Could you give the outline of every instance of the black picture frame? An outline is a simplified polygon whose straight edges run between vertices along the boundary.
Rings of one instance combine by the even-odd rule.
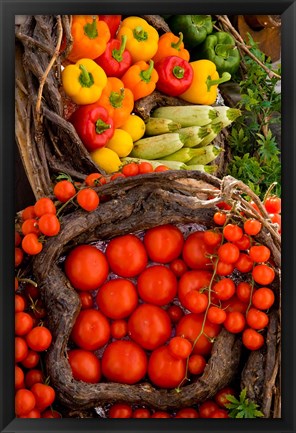
[[[1,133],[0,160],[0,294],[0,333],[1,337],[0,364],[0,422],[1,432],[9,433],[16,432],[89,432],[112,433],[133,432],[186,432],[205,431],[213,433],[230,432],[294,432],[296,423],[293,403],[295,399],[295,293],[295,278],[296,262],[294,248],[296,244],[295,231],[296,214],[295,209],[295,178],[296,156],[295,147],[296,143],[295,126],[296,115],[295,92],[295,76],[296,6],[295,1],[280,0],[266,0],[242,2],[235,0],[227,0],[223,2],[216,0],[199,1],[189,0],[182,2],[178,0],[154,0],[146,1],[130,0],[125,2],[116,0],[91,2],[83,2],[79,0],[24,1],[0,0],[1,62],[1,108],[0,129]],[[14,359],[13,340],[14,318],[13,301],[14,297],[13,286],[14,275],[13,270],[15,198],[14,183],[15,172],[14,159],[14,21],[15,15],[44,14],[107,14],[118,13],[126,15],[153,14],[164,14],[172,11],[176,14],[195,13],[224,14],[232,15],[245,14],[278,14],[282,16],[282,63],[283,67],[282,92],[282,158],[283,164],[282,177],[283,191],[282,195],[283,249],[282,282],[283,287],[282,306],[283,311],[282,380],[282,419],[228,420],[183,419],[173,420],[150,419],[146,420],[110,419],[16,419],[14,413]]]

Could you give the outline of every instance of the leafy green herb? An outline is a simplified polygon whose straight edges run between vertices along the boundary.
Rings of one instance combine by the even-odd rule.
[[[238,400],[235,396],[231,395],[226,396],[227,400],[231,403],[225,404],[225,407],[230,410],[229,415],[230,418],[252,418],[263,417],[264,415],[258,408],[260,407],[255,403],[247,398],[246,399],[247,388],[244,388],[241,392]]]

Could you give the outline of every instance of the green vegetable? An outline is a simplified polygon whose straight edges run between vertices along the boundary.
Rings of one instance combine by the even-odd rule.
[[[201,44],[206,38],[213,30],[213,25],[211,15],[172,15],[167,21],[170,28],[173,33],[177,35],[181,32],[183,33],[183,38],[185,47],[189,48],[193,48]]]
[[[212,123],[210,124],[211,132],[201,141],[200,146],[206,146],[214,140],[218,135],[221,131],[223,126],[222,122],[217,122],[219,123]]]
[[[175,152],[174,153],[163,158],[160,158],[164,161],[180,161],[184,163],[196,164],[200,164],[205,165],[212,161],[221,153],[222,149],[212,145],[207,146],[196,149],[190,148],[183,148]]]
[[[247,392],[247,388],[245,388],[240,392],[239,400],[234,396],[229,394],[225,398],[230,402],[225,404],[225,407],[230,410],[229,415],[230,418],[252,418],[263,417],[264,415],[259,409],[259,405],[255,403],[247,398],[246,397]]]
[[[160,107],[154,110],[151,117],[160,118],[165,118],[173,120],[175,122],[180,123],[182,127],[197,126],[203,126],[207,125],[213,121],[213,120],[218,118],[218,113],[214,107],[207,105],[186,105],[182,106],[170,106]]]
[[[141,139],[135,142],[133,149],[130,155],[131,157],[142,158],[150,160],[157,159],[164,157],[182,148],[184,144],[180,137],[178,133],[168,133],[160,135]]]
[[[204,41],[198,54],[199,58],[207,59],[215,63],[219,75],[221,75],[225,72],[229,72],[232,76],[238,70],[240,63],[241,59],[240,54],[235,42],[234,38],[229,33],[221,31],[222,32],[217,32],[210,35]]]
[[[149,118],[145,125],[145,134],[149,136],[153,136],[162,134],[170,132],[174,132],[180,129],[181,128],[181,124],[173,121],[170,119],[159,118],[155,118],[149,117]]]
[[[241,110],[237,108],[230,108],[226,106],[216,106],[215,109],[218,114],[218,118],[214,119],[212,123],[222,122],[222,128],[224,128],[228,126],[232,123],[239,117],[242,115]]]
[[[217,166],[215,165],[204,165],[198,164],[190,165],[186,164],[186,169],[189,170],[195,170],[209,173],[210,174],[214,174],[217,169]]]
[[[182,141],[184,141],[184,147],[194,147],[199,145],[207,136],[209,134],[212,132],[210,125],[206,126],[194,126],[185,128],[181,128],[178,132],[180,136]]]

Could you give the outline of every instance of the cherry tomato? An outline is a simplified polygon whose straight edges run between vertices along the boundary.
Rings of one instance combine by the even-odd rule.
[[[17,390],[23,388],[25,388],[24,375],[24,373],[22,369],[17,365],[15,365],[15,389]]]
[[[151,163],[147,162],[142,162],[138,164],[139,174],[143,174],[153,172],[153,165],[152,167]]]
[[[214,253],[214,247],[207,245],[204,239],[204,232],[195,232],[190,234],[185,241],[182,254],[185,262],[191,269],[202,270],[212,270],[212,262],[208,256]]]
[[[93,187],[103,185],[107,183],[106,179],[102,174],[98,173],[92,173],[86,177],[85,180],[86,185]]]
[[[272,196],[270,196],[265,200],[264,205],[267,212],[273,214],[281,213],[281,198],[278,197],[274,195]]]
[[[133,413],[133,411],[130,405],[121,403],[116,403],[118,404],[114,404],[109,410],[109,414],[108,412],[109,418],[131,418]]]
[[[39,410],[37,409],[32,409],[30,412],[25,415],[19,416],[19,418],[41,418],[41,414]]]
[[[143,244],[139,238],[132,234],[128,234],[114,238],[108,244],[106,251],[106,256],[112,271],[119,276],[128,278],[137,276],[139,274],[144,270],[148,262],[147,254]]]
[[[248,305],[246,302],[242,302],[235,294],[232,298],[223,302],[222,303],[222,308],[225,309],[226,312],[239,312],[243,314],[245,313],[248,307]]]
[[[271,284],[275,277],[275,273],[274,270],[270,267],[264,264],[260,264],[260,265],[255,266],[252,273],[253,278],[255,282],[261,285],[266,285]]]
[[[33,301],[40,297],[40,292],[38,286],[36,286],[30,283],[29,283],[25,285],[24,292],[27,298],[30,300],[31,297]]]
[[[171,334],[171,322],[167,313],[161,308],[157,306],[148,304],[141,304],[131,315],[128,321],[128,331],[131,338],[143,348],[149,350],[153,350],[166,342],[169,338]]]
[[[149,410],[145,408],[137,408],[139,409],[135,409],[133,413],[133,418],[150,418],[151,416],[151,414]]]
[[[17,363],[23,361],[26,357],[28,353],[28,346],[25,340],[21,337],[15,337],[15,362]]]
[[[62,415],[58,412],[54,410],[50,409],[47,410],[43,412],[42,413],[42,418],[62,418]]]
[[[227,315],[225,311],[225,310],[215,306],[211,306],[208,310],[207,317],[208,321],[215,324],[222,324],[225,320]]]
[[[89,383],[98,383],[101,378],[101,368],[99,359],[95,356],[93,352],[88,351],[79,349],[75,349],[68,352],[68,360],[71,367],[72,372],[74,380],[80,380]]]
[[[184,312],[180,306],[176,305],[171,305],[167,310],[167,312],[170,318],[173,323],[178,323],[180,319],[184,316]]]
[[[22,233],[24,236],[30,233],[34,233],[39,236],[40,232],[38,224],[38,220],[34,218],[29,218],[31,219],[26,219],[23,223],[21,229],[22,229]]]
[[[240,282],[237,286],[236,293],[237,297],[243,302],[249,303],[252,291],[252,287],[249,283],[245,282]]]
[[[240,240],[242,238],[243,234],[243,230],[238,226],[234,224],[228,224],[224,227],[223,232],[224,238],[231,242],[236,242]]]
[[[272,222],[272,223],[277,224],[278,224],[279,228],[278,226],[278,232],[281,233],[281,215],[279,214],[269,214],[269,217]]]
[[[188,272],[188,268],[185,262],[181,259],[174,259],[169,265],[169,267],[174,274],[175,274],[177,278],[180,278],[187,270]]]
[[[139,174],[139,168],[137,163],[133,162],[131,163],[129,163],[123,166],[121,172],[127,177],[135,176]]]
[[[22,213],[21,217],[23,221],[27,220],[28,219],[35,218],[36,216],[35,209],[34,211],[34,206],[27,206],[22,212]]]
[[[255,219],[249,219],[244,222],[244,230],[246,234],[254,236],[258,234],[261,230],[262,226],[261,222]]]
[[[21,248],[15,247],[15,267],[17,267],[22,263],[24,254],[23,253],[23,252]]]
[[[145,302],[160,306],[166,305],[174,299],[177,293],[177,281],[176,277],[172,271],[168,268],[162,265],[154,265],[147,268],[139,275],[137,283],[138,292],[141,299]]]
[[[151,417],[152,418],[171,418],[171,416],[168,412],[162,411],[156,411],[156,413],[155,411]]]
[[[185,308],[187,308],[186,295],[190,292],[194,290],[195,291],[209,287],[210,281],[211,283],[212,273],[205,271],[198,270],[200,271],[188,271],[183,274],[179,281],[178,286],[178,296],[180,301]]]
[[[251,245],[251,241],[249,236],[247,234],[243,234],[243,236],[237,241],[233,243],[241,250],[247,250],[249,249]]]
[[[23,312],[26,306],[26,302],[23,296],[16,294],[15,297],[15,313],[22,312]]]
[[[204,314],[197,314],[189,313],[183,317],[177,325],[176,330],[176,336],[183,336],[189,340],[193,345],[193,353],[198,354],[205,355],[209,355],[211,352],[213,343],[209,339],[216,337],[219,333],[221,329],[220,325],[210,323],[208,320],[205,321],[204,332],[200,335],[202,329],[204,318]]]
[[[266,287],[262,287],[255,291],[252,297],[252,304],[257,308],[261,310],[266,310],[270,308],[273,305],[275,298],[274,294],[272,290]]]
[[[90,188],[85,188],[81,190],[78,193],[76,198],[77,202],[81,208],[89,212],[91,212],[95,210],[99,206],[100,200],[99,196],[98,196],[97,192]]]
[[[178,258],[181,254],[184,243],[184,238],[182,233],[179,228],[171,224],[167,224],[149,229],[145,233],[143,241],[148,255],[152,261],[164,264]]]
[[[211,418],[211,416],[215,411],[219,409],[219,406],[212,400],[207,400],[199,406],[199,413],[201,418]]]
[[[122,173],[115,173],[111,176],[110,181],[113,181],[117,179],[118,178],[125,178],[126,176]]]
[[[204,293],[200,293],[200,292],[196,290],[192,290],[185,295],[185,301],[184,305],[190,312],[200,314],[198,313],[202,313],[207,309],[208,303],[208,296]]]
[[[180,409],[176,414],[175,418],[199,418],[199,413],[193,408],[182,408],[184,409]]]
[[[249,254],[252,260],[256,262],[266,262],[269,260],[270,256],[270,249],[267,247],[263,245],[255,245],[250,248]]]
[[[265,328],[268,325],[269,321],[268,315],[262,311],[259,310],[255,308],[250,308],[246,316],[246,320],[249,327],[258,330]]]
[[[228,413],[227,411],[222,409],[217,409],[219,410],[215,410],[211,415],[211,418],[229,418]]]
[[[231,242],[227,242],[225,243],[219,247],[218,251],[218,255],[221,261],[225,262],[223,263],[231,264],[235,263],[238,259],[240,254],[239,248]]]
[[[188,365],[188,369],[191,374],[196,375],[201,375],[204,371],[206,364],[206,360],[204,356],[198,354],[194,354],[189,357]]]
[[[128,326],[126,321],[121,319],[120,319],[112,322],[111,327],[111,334],[112,338],[119,339],[123,338],[124,337],[128,334]]]
[[[18,389],[15,395],[15,412],[17,416],[22,416],[28,414],[30,411],[34,409],[36,402],[36,400],[34,395],[30,390],[24,389]]]
[[[241,272],[243,273],[247,273],[251,271],[253,268],[253,261],[251,257],[247,254],[243,253],[240,253],[239,257],[235,264],[236,269]]]
[[[41,411],[42,411],[53,403],[55,399],[55,393],[54,389],[50,386],[42,383],[36,383],[31,387],[31,391],[34,395],[36,402],[36,408]]]
[[[96,299],[97,304],[99,308],[108,318],[115,319],[122,319],[127,317],[134,311],[138,304],[138,298],[136,288],[134,284],[130,281],[122,278],[110,280],[103,285],[99,290]]]
[[[186,376],[186,361],[183,359],[178,359],[172,355],[168,346],[161,346],[153,351],[151,354],[148,365],[148,375],[152,383],[157,386],[163,388],[174,388],[178,386]]]
[[[230,402],[227,398],[228,394],[229,395],[235,396],[235,393],[234,389],[228,386],[223,388],[217,392],[214,398],[216,403],[222,408],[225,408],[225,404],[231,403]]]
[[[31,388],[35,383],[43,383],[44,381],[44,377],[42,371],[38,369],[31,369],[26,373],[25,378],[25,383],[27,388]]]
[[[89,245],[80,245],[72,250],[68,255],[65,261],[65,273],[73,287],[82,291],[95,290],[102,285],[108,276],[109,266],[104,254],[99,250],[93,246]]]
[[[43,197],[36,201],[34,208],[35,216],[40,217],[45,214],[49,213],[56,214],[56,208],[52,200],[46,197]]]
[[[93,300],[92,296],[89,292],[85,291],[82,291],[78,293],[79,297],[80,297],[81,307],[82,310],[86,309],[94,307],[93,306]]]
[[[192,351],[192,343],[188,340],[182,337],[178,336],[176,336],[171,339],[168,346],[170,353],[178,359],[185,359],[189,357],[189,356]]]
[[[249,328],[248,328],[243,331],[242,337],[242,341],[245,347],[250,350],[257,350],[261,348],[263,346],[264,342],[264,337],[260,333],[253,329]]]
[[[45,214],[40,217],[38,224],[41,232],[41,233],[47,236],[53,236],[57,235],[60,231],[60,223],[56,215],[52,214]]]
[[[170,170],[167,166],[163,165],[161,165],[157,166],[154,170],[154,172],[161,172]]]
[[[39,242],[37,235],[34,233],[30,233],[25,236],[24,237],[22,241],[22,248],[27,254],[32,255],[36,255],[40,253],[43,247],[43,243]]]
[[[216,269],[216,274],[219,276],[227,276],[231,274],[234,270],[235,267],[234,264],[229,264],[225,263],[220,260],[218,260],[218,263]]]
[[[76,193],[75,187],[74,187],[73,183],[68,180],[62,180],[58,182],[57,182],[54,188],[53,192],[55,196],[61,203],[65,203],[73,197]]]
[[[71,337],[77,346],[82,349],[94,351],[102,347],[109,341],[110,337],[110,325],[107,319],[99,310],[92,309],[81,310],[78,316],[72,330]]]
[[[119,383],[130,384],[134,384],[140,381],[145,375],[147,371],[147,356],[143,349],[135,343],[131,341],[126,341],[116,341],[109,344],[103,354],[102,361],[102,373],[108,380]]]
[[[239,312],[235,311],[231,312],[228,312],[227,315],[226,319],[223,324],[227,331],[228,331],[232,333],[239,333],[244,329],[246,322],[246,320],[243,314]]]
[[[32,329],[26,336],[26,341],[29,347],[33,350],[37,352],[42,351],[48,349],[52,341],[52,335],[48,328],[44,326],[40,326]]]
[[[207,245],[214,247],[216,247],[221,244],[222,238],[222,234],[219,232],[211,230],[208,230],[204,232],[204,239]]]
[[[25,359],[22,361],[22,365],[27,368],[32,368],[36,367],[39,362],[40,358],[40,356],[37,352],[33,350],[29,350],[27,355]]]
[[[220,226],[223,226],[225,223],[227,218],[225,213],[220,211],[215,213],[213,219],[216,224]]]
[[[229,300],[234,294],[236,289],[235,284],[232,279],[228,278],[223,278],[213,285],[213,291],[216,295],[219,300]]]

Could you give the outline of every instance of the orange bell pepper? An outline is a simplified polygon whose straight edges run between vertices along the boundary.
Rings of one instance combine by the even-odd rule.
[[[171,32],[167,32],[162,35],[159,39],[158,45],[158,49],[154,57],[153,56],[153,61],[156,63],[165,57],[171,56],[175,56],[179,57],[188,62],[190,58],[189,51],[184,48],[183,38],[183,34],[184,33],[180,32],[178,37]]]
[[[132,91],[129,89],[124,87],[124,83],[120,79],[113,77],[107,77],[107,84],[103,90],[100,98],[97,104],[104,107],[108,112],[110,116],[113,120],[114,128],[119,128],[125,123],[133,109],[134,105],[134,99]]]
[[[94,59],[100,56],[105,51],[107,43],[111,37],[108,25],[103,21],[99,21],[98,16],[82,15],[73,15],[72,20],[71,32],[73,39],[73,46],[68,58],[72,62],[76,62],[82,58]]]
[[[121,79],[124,84],[124,86],[132,91],[135,101],[150,94],[153,92],[156,86],[156,82],[158,81],[158,74],[154,68],[154,64],[153,60],[149,60],[149,64],[144,61],[139,61],[132,65],[121,78]]]

